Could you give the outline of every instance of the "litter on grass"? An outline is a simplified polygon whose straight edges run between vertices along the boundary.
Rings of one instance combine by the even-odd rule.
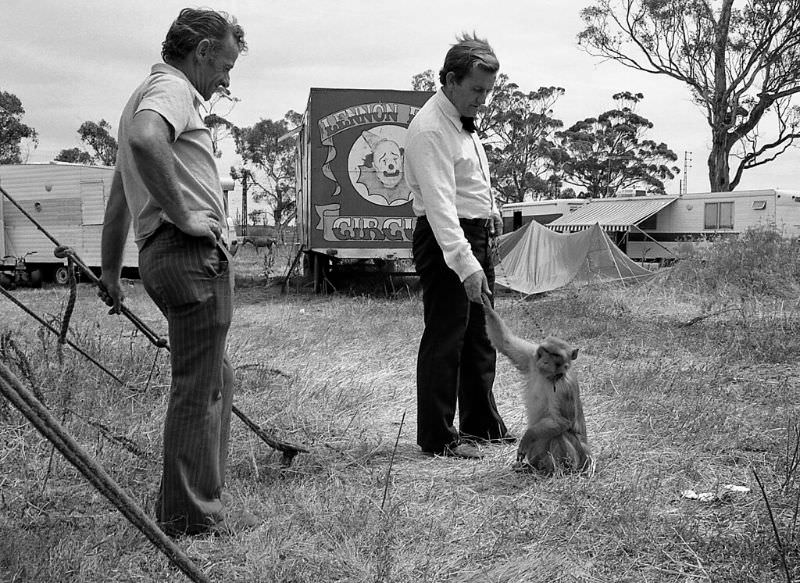
[[[750,488],[744,486],[740,486],[728,484],[719,487],[717,491],[713,492],[703,492],[699,493],[691,489],[681,491],[681,497],[689,499],[695,499],[704,502],[710,502],[715,500],[724,498],[727,494],[745,494],[750,492]]]

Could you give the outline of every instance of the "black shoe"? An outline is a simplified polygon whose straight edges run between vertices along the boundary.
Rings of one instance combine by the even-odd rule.
[[[264,523],[260,518],[244,509],[234,510],[225,509],[223,518],[213,524],[179,525],[175,522],[158,522],[159,527],[166,535],[173,539],[188,536],[230,536],[259,526]]]
[[[443,450],[438,452],[422,451],[425,455],[433,457],[454,457],[466,459],[480,459],[484,457],[476,446],[465,443],[455,443],[445,446]]]

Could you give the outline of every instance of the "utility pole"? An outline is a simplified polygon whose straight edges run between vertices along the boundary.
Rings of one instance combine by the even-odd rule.
[[[248,171],[244,168],[242,171],[242,214],[241,235],[243,236],[247,235],[248,207]]]
[[[682,186],[682,194],[686,194],[688,191],[688,169],[692,167],[691,163],[692,161],[692,151],[684,151],[684,164]]]

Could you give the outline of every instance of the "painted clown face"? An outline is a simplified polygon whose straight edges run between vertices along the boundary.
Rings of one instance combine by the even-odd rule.
[[[376,134],[367,130],[362,133],[362,135],[372,151],[372,166],[376,173],[378,180],[387,188],[394,188],[402,181],[403,158],[403,154],[402,150],[397,143],[390,139],[385,139]]]

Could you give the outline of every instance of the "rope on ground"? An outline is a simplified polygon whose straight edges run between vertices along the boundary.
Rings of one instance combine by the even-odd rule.
[[[69,462],[135,526],[149,539],[151,543],[164,553],[170,562],[176,566],[194,582],[207,583],[211,581],[193,562],[176,543],[164,534],[154,521],[150,519],[129,495],[92,459],[83,450],[68,434],[50,413],[20,382],[4,364],[0,362],[0,393],[14,405],[42,435],[50,441]]]

